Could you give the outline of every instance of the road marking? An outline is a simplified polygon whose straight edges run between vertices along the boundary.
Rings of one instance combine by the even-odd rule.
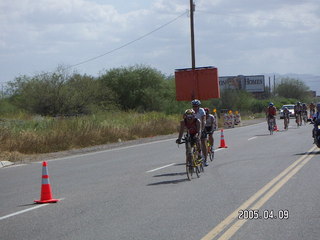
[[[171,163],[173,164],[169,164],[158,168],[147,171],[147,173],[153,172],[158,170],[172,166],[176,164],[177,163]]]
[[[313,156],[309,154],[317,148],[314,145],[308,152],[308,154],[301,157],[293,163],[287,168],[263,187],[233,212],[226,218],[215,227],[207,234],[200,240],[210,240],[214,239],[217,235],[221,234],[232,222],[237,219],[239,211],[245,209],[259,209],[267,201],[287,182],[310,160]],[[218,240],[225,240],[230,239],[247,220],[237,220]],[[256,204],[252,206],[262,195],[264,195]]]
[[[0,221],[14,216],[27,212],[40,208],[51,204],[49,203],[45,203],[47,204],[42,204],[26,209],[10,214],[0,217]],[[58,199],[60,200],[64,200],[66,198],[60,198],[62,199]]]
[[[248,141],[258,138],[256,137],[252,137],[248,139]]]

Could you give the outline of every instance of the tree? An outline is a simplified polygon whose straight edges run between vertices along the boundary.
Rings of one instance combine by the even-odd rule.
[[[116,95],[117,101],[120,106],[123,110],[128,110],[133,109],[141,111],[157,111],[161,110],[162,106],[162,101],[165,94],[166,85],[165,82],[165,76],[160,72],[152,68],[146,66],[136,65],[136,66],[124,68],[118,68],[112,69],[103,74],[99,79],[103,86],[110,88]]]
[[[48,115],[52,116],[61,115],[66,115],[87,114],[91,112],[91,109],[113,105],[113,101],[114,93],[109,89],[100,86],[100,82],[94,78],[86,75],[83,76],[76,73],[70,74],[60,67],[59,67],[56,72],[37,75],[32,77],[24,76],[19,77],[10,83],[11,97],[12,102],[17,106],[30,112],[42,115]]]
[[[308,96],[307,92],[309,89],[309,88],[304,82],[297,79],[286,78],[282,78],[284,79],[281,79],[281,83],[276,86],[276,93],[281,97],[298,99],[302,101],[306,99]]]

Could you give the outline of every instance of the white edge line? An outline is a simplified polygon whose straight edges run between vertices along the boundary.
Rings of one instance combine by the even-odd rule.
[[[49,162],[50,161],[56,161],[68,159],[80,157],[94,155],[102,153],[110,152],[114,151],[118,151],[120,150],[134,148],[136,147],[148,145],[158,143],[170,141],[177,139],[175,138],[171,138],[169,139],[168,139],[156,141],[145,143],[137,144],[129,146],[121,147],[114,148],[105,150],[98,151],[87,153],[82,154],[78,154],[70,156],[59,158],[46,160]]]
[[[42,207],[52,204],[50,203],[45,203],[47,204],[42,204],[26,209],[10,214],[0,217],[0,221],[14,216],[27,212],[37,209],[41,207]],[[58,200],[63,200],[66,198],[61,198]]]
[[[36,206],[35,206],[31,208],[26,209],[21,211],[16,212],[2,217],[0,217],[0,220],[4,220],[4,219],[18,215],[29,211],[35,210],[35,209],[49,205],[49,203],[45,204],[43,204]]]
[[[215,149],[214,152],[216,152],[224,149],[226,148],[217,148],[219,149]]]
[[[147,173],[153,172],[158,170],[172,166],[176,164],[177,163],[171,163],[173,164],[169,164],[158,168],[147,171]]]
[[[248,141],[258,138],[256,137],[252,137],[248,139]]]

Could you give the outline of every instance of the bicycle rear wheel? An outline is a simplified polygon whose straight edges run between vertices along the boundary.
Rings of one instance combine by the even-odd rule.
[[[284,121],[284,129],[287,130],[288,130],[288,120],[285,116]]]
[[[195,172],[198,178],[200,177],[200,170],[199,166],[195,166]]]
[[[188,156],[190,157],[187,157],[186,164],[186,171],[188,180],[190,180],[191,181],[194,169],[192,165],[192,160],[191,162],[192,156]]]
[[[269,120],[268,129],[270,131],[270,135],[272,135],[274,130],[274,128],[273,121],[271,120]]]

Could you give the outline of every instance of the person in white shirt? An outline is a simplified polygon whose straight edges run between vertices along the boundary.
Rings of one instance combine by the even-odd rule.
[[[216,129],[217,123],[216,124],[216,119],[214,115],[210,114],[210,109],[208,108],[204,108],[204,109],[206,113],[206,119],[205,132],[207,136],[208,134],[208,139],[211,146],[211,151],[213,151],[214,142],[213,135],[213,134]]]
[[[195,110],[195,117],[200,120],[201,124],[200,123],[201,137],[201,148],[204,160],[204,165],[207,166],[208,166],[207,159],[207,154],[208,156],[206,144],[206,134],[204,130],[205,129],[206,121],[206,117],[205,111],[204,109],[200,107],[202,101],[195,99],[191,102],[194,112]]]

